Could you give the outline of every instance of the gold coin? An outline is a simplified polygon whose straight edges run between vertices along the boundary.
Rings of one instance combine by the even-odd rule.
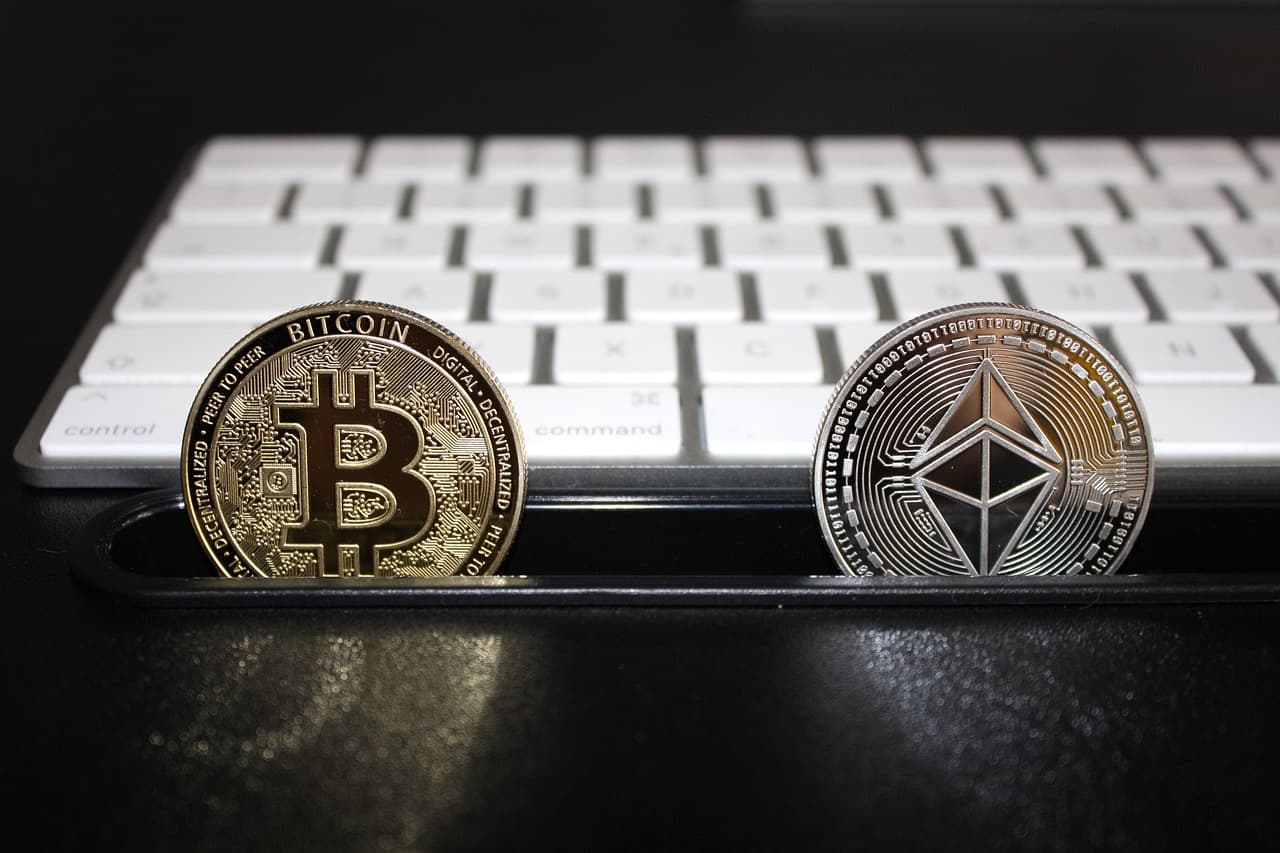
[[[504,389],[486,363],[453,332],[414,312],[375,302],[339,301],[308,306],[268,321],[236,344],[209,373],[190,410],[182,444],[181,473],[188,514],[202,546],[222,574],[233,577],[427,577],[494,574],[516,535],[526,495],[527,464],[520,428]]]
[[[1146,415],[1133,382],[1113,355],[1087,332],[1049,313],[1007,304],[983,303],[954,306],[925,314],[899,326],[867,350],[838,382],[823,418],[812,461],[813,495],[826,543],[842,572],[853,575],[1026,576],[1114,573],[1133,547],[1151,501],[1154,467]]]

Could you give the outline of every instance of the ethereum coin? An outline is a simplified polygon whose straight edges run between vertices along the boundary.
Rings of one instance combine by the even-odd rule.
[[[872,346],[840,379],[826,409],[812,459],[813,493],[824,537],[842,572],[854,575],[1021,576],[1113,573],[1129,553],[1149,507],[1154,470],[1146,416],[1131,379],[1113,356],[1088,333],[1050,314],[1006,304],[966,304],[925,314],[898,327]]]
[[[524,507],[527,467],[521,432],[508,398],[489,367],[454,333],[412,312],[379,303],[348,301],[314,305],[276,317],[242,339],[213,368],[190,409],[182,446],[182,483],[190,520],[205,551],[224,575],[236,577],[422,577],[493,574],[511,544]]]

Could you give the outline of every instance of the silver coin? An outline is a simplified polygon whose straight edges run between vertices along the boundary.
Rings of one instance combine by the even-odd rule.
[[[1154,467],[1146,414],[1130,377],[1114,356],[1090,334],[1050,314],[1006,303],[965,304],[921,315],[891,331],[856,361],[839,381],[825,411],[812,460],[813,495],[825,539],[841,571],[853,575],[1029,576],[1114,573],[1132,549],[1150,504]]]

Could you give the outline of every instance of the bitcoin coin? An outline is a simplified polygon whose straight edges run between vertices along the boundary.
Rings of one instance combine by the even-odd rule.
[[[1011,304],[964,304],[924,314],[898,327],[867,350],[841,377],[824,413],[812,460],[813,495],[824,537],[841,571],[853,575],[1031,576],[1114,573],[1133,547],[1150,503],[1154,469],[1145,410],[1124,367],[1093,336],[1055,316]]]
[[[241,340],[212,369],[190,408],[182,445],[182,483],[189,517],[201,544],[222,574],[233,577],[421,577],[485,575],[495,572],[516,534],[525,499],[527,466],[520,427],[503,388],[484,361],[452,332],[420,315],[381,303],[347,301],[316,304],[275,317]]]

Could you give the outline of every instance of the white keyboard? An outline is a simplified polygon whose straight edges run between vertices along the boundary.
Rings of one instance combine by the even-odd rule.
[[[462,335],[490,362],[512,395],[531,461],[531,497],[806,499],[808,458],[827,394],[843,369],[893,324],[937,307],[976,300],[1014,301],[1046,310],[1091,329],[1113,348],[1140,386],[1154,433],[1158,494],[1194,498],[1205,485],[1240,495],[1280,495],[1280,139],[1172,138],[835,138],[599,137],[215,138],[193,155],[101,304],[14,453],[27,482],[45,486],[149,486],[175,483],[178,446],[189,402],[208,369],[231,343],[261,321],[304,304],[348,296],[396,303],[428,315]]]

